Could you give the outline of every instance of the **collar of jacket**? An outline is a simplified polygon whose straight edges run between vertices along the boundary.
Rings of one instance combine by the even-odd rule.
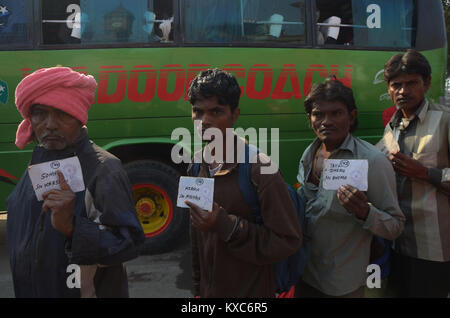
[[[244,138],[237,136],[239,135],[234,134],[233,142],[234,154],[232,162],[224,162],[222,168],[213,176],[221,176],[226,175],[230,173],[237,168],[239,162],[242,162],[245,153],[238,153],[239,148],[243,150],[244,143],[248,143]],[[202,160],[201,165],[200,163],[201,170],[204,169],[208,172],[209,164]],[[203,152],[205,148],[204,146],[201,151],[199,151],[194,155],[194,159],[200,157],[203,159]],[[225,152],[224,153],[225,161],[227,157]]]
[[[332,154],[334,154],[342,150],[347,150],[351,152],[352,153],[354,153],[355,149],[355,147],[354,136],[349,132],[345,139],[344,140],[339,147],[337,147],[333,152],[332,150]],[[311,157],[312,159],[317,150],[322,144],[322,143],[317,137],[313,142],[311,146]]]
[[[429,106],[429,101],[425,98],[419,106],[415,112],[413,118],[409,121],[412,121],[417,116],[421,124],[425,119]],[[399,124],[403,117],[403,112],[402,114],[400,107],[399,109],[398,106],[396,111],[389,122],[389,124],[391,128],[392,129],[399,125]]]

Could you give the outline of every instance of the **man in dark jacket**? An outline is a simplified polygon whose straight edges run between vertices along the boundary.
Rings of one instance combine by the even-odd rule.
[[[222,148],[215,149],[215,155],[221,152],[227,160],[208,162],[206,153],[213,143],[209,141],[204,149],[196,154],[202,161],[199,167],[198,177],[214,177],[214,201],[212,211],[204,211],[192,202],[185,202],[189,205],[192,223],[191,234],[193,277],[196,296],[207,297],[275,297],[276,291],[274,265],[297,251],[301,245],[301,230],[297,215],[286,186],[278,168],[270,169],[272,165],[268,156],[262,153],[257,154],[254,146],[250,145],[251,181],[255,186],[263,223],[257,222],[254,214],[241,193],[238,183],[238,162],[243,163],[242,158],[238,158],[241,147],[245,141],[233,133],[228,138],[226,134],[230,132],[240,113],[238,105],[241,91],[236,79],[230,74],[218,69],[202,71],[192,82],[189,91],[189,100],[192,105],[192,119],[201,123],[202,129],[196,127],[199,133],[207,134],[209,128],[217,128],[222,134],[214,138],[223,138]],[[188,175],[193,175],[193,164],[188,169]],[[234,150],[234,155],[225,152],[229,148]],[[219,140],[214,139],[217,146]]]
[[[39,202],[27,169],[14,190],[7,199],[8,218],[7,223],[8,250],[16,297],[128,297],[128,288],[126,272],[122,263],[138,256],[138,247],[144,240],[144,234],[135,213],[130,183],[118,159],[89,140],[86,126],[88,109],[95,99],[96,81],[92,76],[86,76],[64,67],[55,67],[36,71],[22,80],[16,88],[16,106],[24,119],[19,126],[16,137],[16,144],[20,149],[33,140],[39,142],[33,151],[29,166],[51,161],[56,168],[61,160],[74,156],[80,163],[84,189],[74,193],[60,170],[56,170],[61,188],[45,192]]]

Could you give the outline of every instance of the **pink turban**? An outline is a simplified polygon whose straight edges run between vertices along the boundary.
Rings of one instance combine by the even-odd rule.
[[[84,126],[87,122],[88,118],[88,111],[95,98],[95,93],[97,84],[93,76],[80,74],[67,67],[53,67],[40,69],[25,77],[18,85],[15,92],[15,102],[18,110],[24,119],[19,125],[16,134],[16,139],[15,143],[19,149],[23,149],[26,145],[32,141],[33,130],[30,118],[30,109],[33,104],[40,104],[50,106],[61,110],[78,119]]]

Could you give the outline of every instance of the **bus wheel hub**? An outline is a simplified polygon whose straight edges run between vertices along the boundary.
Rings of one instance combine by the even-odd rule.
[[[142,215],[143,216],[151,216],[155,211],[155,205],[154,201],[148,198],[142,198],[137,202],[136,207],[138,214]]]

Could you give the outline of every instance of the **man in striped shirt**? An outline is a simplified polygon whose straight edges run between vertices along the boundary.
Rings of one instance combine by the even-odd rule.
[[[425,94],[430,86],[431,80],[431,68],[426,58],[417,51],[409,50],[405,53],[393,56],[385,65],[384,74],[390,96],[398,109],[385,127],[384,138],[397,141],[399,151],[392,151],[389,157],[396,173],[399,204],[406,218],[404,233],[394,243],[393,266],[389,282],[396,295],[402,297],[447,297],[450,291],[450,158],[449,154],[450,144],[450,111],[448,107],[435,104],[425,98]]]

